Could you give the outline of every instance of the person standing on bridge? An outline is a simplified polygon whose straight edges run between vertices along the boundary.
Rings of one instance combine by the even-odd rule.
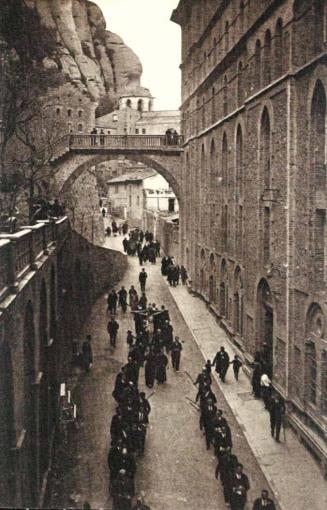
[[[147,277],[148,276],[143,267],[142,270],[139,275],[139,280],[142,293],[143,292],[145,292],[146,283]]]
[[[102,145],[103,146],[105,142],[105,134],[102,128],[100,131],[100,145]]]
[[[97,129],[95,128],[93,128],[91,132],[91,145],[94,146],[96,145],[96,141]]]

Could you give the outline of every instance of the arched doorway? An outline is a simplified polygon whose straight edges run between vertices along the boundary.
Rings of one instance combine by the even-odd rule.
[[[39,357],[40,361],[39,363],[40,371],[42,374],[39,392],[39,459],[39,482],[41,487],[43,476],[48,466],[49,448],[49,399],[48,390],[49,384],[48,361],[48,325],[47,302],[47,293],[45,281],[43,280],[41,285],[40,298],[39,321]]]
[[[21,472],[23,473],[22,488],[22,499],[24,506],[35,507],[37,504],[38,486],[37,475],[37,426],[36,411],[35,358],[35,340],[34,313],[32,303],[30,301],[25,308],[24,330],[24,429],[26,430],[24,454],[23,459],[24,468]]]
[[[14,425],[13,396],[12,365],[10,348],[7,342],[0,341],[0,393],[1,397],[0,416],[0,470],[1,474],[0,479],[0,500],[3,505],[10,507],[15,507],[14,469],[13,456],[13,449],[15,441]]]
[[[257,294],[256,328],[256,349],[260,354],[263,361],[265,371],[269,376],[271,378],[273,374],[273,340],[274,334],[273,330],[274,324],[274,316],[271,291],[266,280],[262,279],[259,284]]]
[[[216,266],[215,261],[214,254],[210,254],[210,267],[209,288],[209,301],[213,303],[216,301]]]

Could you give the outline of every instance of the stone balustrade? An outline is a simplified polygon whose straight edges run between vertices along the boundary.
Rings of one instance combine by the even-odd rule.
[[[9,292],[16,292],[20,281],[28,272],[37,268],[37,264],[43,256],[48,255],[50,248],[56,245],[60,246],[67,236],[69,229],[69,224],[67,216],[56,220],[49,220],[39,221],[34,225],[22,227],[19,231],[13,234],[0,234],[0,300],[4,298]]]

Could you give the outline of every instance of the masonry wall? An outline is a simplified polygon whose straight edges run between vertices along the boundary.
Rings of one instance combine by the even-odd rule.
[[[326,24],[326,6],[324,2],[314,1],[214,2],[193,2],[190,10],[189,3],[181,1],[172,18],[182,26],[182,130],[185,137],[182,184],[183,205],[180,218],[182,260],[190,275],[194,289],[208,301],[225,329],[250,363],[257,351],[268,349],[268,363],[275,389],[290,403],[290,420],[319,456],[326,458],[326,449],[316,446],[325,436],[327,409],[325,329],[326,319],[326,108],[326,37],[323,28]]]
[[[0,464],[2,472],[0,487],[0,506],[17,508],[42,506],[45,496],[54,443],[55,432],[58,422],[59,387],[66,379],[71,370],[72,340],[77,337],[84,319],[89,313],[96,298],[109,287],[116,284],[123,275],[127,265],[126,258],[122,253],[96,247],[70,229],[68,221],[64,219],[59,222],[55,232],[48,238],[47,247],[33,262],[31,266],[25,266],[23,277],[18,275],[14,287],[5,287],[2,280],[0,319],[0,360],[1,366],[0,389],[3,400],[0,416]],[[24,235],[28,247],[32,235],[27,231]],[[2,252],[17,241],[11,240],[9,245],[1,246],[1,262]]]

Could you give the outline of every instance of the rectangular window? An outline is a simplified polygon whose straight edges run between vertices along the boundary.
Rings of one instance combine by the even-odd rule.
[[[142,130],[142,134],[146,134],[146,130],[144,127]]]
[[[136,128],[135,132],[138,136],[139,132],[139,130],[140,129]]]
[[[132,205],[132,197],[133,196],[129,195],[129,207],[133,206]]]

